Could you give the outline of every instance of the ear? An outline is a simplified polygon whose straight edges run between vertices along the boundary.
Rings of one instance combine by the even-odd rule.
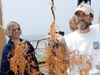
[[[91,20],[91,24],[94,19],[94,17],[91,17],[90,22]]]

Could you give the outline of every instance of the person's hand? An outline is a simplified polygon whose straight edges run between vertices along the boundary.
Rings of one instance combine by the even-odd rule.
[[[65,43],[65,40],[63,36],[59,34],[56,34],[56,37],[55,37],[57,41],[61,43]],[[50,40],[51,36],[49,35],[48,34],[45,38],[45,39]]]
[[[63,36],[59,34],[56,34],[56,38],[60,43],[64,44],[65,42],[65,40]]]

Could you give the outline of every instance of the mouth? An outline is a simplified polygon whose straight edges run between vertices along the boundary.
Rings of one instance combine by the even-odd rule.
[[[83,25],[86,23],[84,22],[86,21],[82,20],[78,22],[78,24]]]

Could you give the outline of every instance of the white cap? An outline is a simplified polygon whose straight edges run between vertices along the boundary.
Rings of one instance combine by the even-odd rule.
[[[75,14],[79,11],[81,11],[87,15],[89,15],[91,13],[93,16],[94,14],[94,12],[91,6],[87,4],[80,4],[77,8],[74,13]]]

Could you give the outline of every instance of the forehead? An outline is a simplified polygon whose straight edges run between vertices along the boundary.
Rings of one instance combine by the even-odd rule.
[[[16,25],[13,26],[13,29],[18,28],[20,28],[20,26],[16,24]]]
[[[87,15],[85,13],[81,11],[77,11],[75,14],[76,16],[79,15]]]
[[[15,29],[20,28],[20,26],[16,24],[15,25],[11,25],[9,30],[12,31]]]

